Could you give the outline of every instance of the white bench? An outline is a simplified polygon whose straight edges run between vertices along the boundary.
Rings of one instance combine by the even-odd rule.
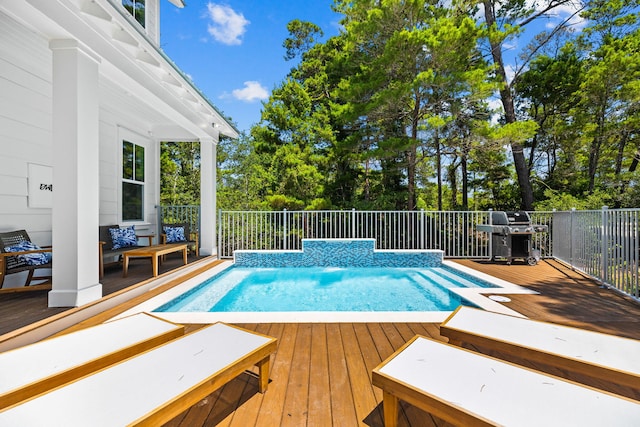
[[[220,323],[201,329],[49,392],[0,412],[0,425],[15,426],[37,426],[58,423],[66,427],[144,425],[156,426],[167,422],[246,370],[257,364],[260,373],[259,390],[264,393],[268,382],[270,354],[276,350],[277,339]]]
[[[460,307],[441,324],[440,334],[449,338],[449,342],[457,345],[467,343],[477,347],[480,351],[493,350],[505,354],[559,368],[600,380],[636,388],[640,388],[640,341],[576,328],[505,315],[467,307]]]
[[[12,350],[0,353],[0,410],[18,402],[120,361],[184,334],[184,327],[147,314],[142,313],[42,341]]]
[[[640,403],[632,400],[558,378],[438,341],[417,336],[372,371],[372,383],[383,390],[383,408],[386,427],[396,427],[398,422],[399,398],[455,425],[462,426],[490,426],[497,425],[527,427],[576,426],[637,426],[640,419]]]

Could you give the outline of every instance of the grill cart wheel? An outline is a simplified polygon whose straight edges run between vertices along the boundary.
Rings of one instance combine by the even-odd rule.
[[[532,256],[529,257],[528,256],[526,260],[528,265],[533,266],[537,265],[537,261],[536,257]]]

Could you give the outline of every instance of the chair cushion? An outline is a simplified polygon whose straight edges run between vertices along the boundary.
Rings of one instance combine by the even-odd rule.
[[[174,226],[164,226],[163,228],[166,235],[167,239],[166,238],[167,243],[183,242],[187,241],[186,240],[185,234],[183,226],[172,227]]]
[[[126,228],[110,228],[109,232],[111,236],[112,244],[113,244],[112,249],[118,249],[126,247],[137,246],[137,237],[134,230],[134,225]]]
[[[36,253],[32,254],[25,254],[17,255],[18,261],[27,265],[34,266],[42,265],[47,264],[51,261],[51,253]],[[18,244],[6,247],[5,248],[5,252],[16,252],[36,250],[42,249],[37,245],[29,241],[25,241],[18,242]]]

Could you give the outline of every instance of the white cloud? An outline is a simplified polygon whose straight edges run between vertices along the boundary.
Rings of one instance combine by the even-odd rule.
[[[489,107],[492,111],[491,119],[490,121],[492,125],[497,125],[501,116],[502,116],[504,111],[502,101],[498,97],[494,97],[489,100]]]
[[[544,26],[548,29],[554,28],[559,22],[571,17],[568,23],[574,30],[578,31],[586,26],[586,20],[580,17],[580,15],[574,13],[580,8],[580,2],[576,1],[570,1],[552,9],[551,11],[546,14],[551,20]],[[536,10],[541,11],[548,5],[548,2],[538,2],[533,0],[529,0],[529,3],[532,3]]]
[[[259,82],[255,81],[245,81],[244,84],[244,88],[240,89],[236,89],[232,91],[233,97],[239,100],[247,102],[253,102],[259,100],[263,100],[268,98],[269,94],[266,88],[262,86]]]
[[[587,21],[578,14],[575,13],[577,9],[577,5],[570,3],[558,7],[556,11],[558,17],[564,20],[570,17],[569,23],[568,24],[577,31],[581,30],[587,25]],[[571,17],[573,14],[575,15]]]
[[[504,67],[507,81],[510,85],[512,81],[513,83],[513,79],[516,73],[516,66],[512,64],[506,64]]]
[[[216,40],[224,44],[231,45],[238,45],[242,43],[241,38],[246,31],[246,26],[251,23],[245,18],[243,14],[235,11],[230,7],[226,5],[215,3],[209,3],[207,7],[208,9],[208,16],[212,22],[208,26],[208,32]]]

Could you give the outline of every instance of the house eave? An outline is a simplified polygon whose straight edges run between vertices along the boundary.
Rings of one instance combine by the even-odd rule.
[[[49,40],[64,39],[76,39],[101,59],[101,73],[108,78],[118,79],[118,83],[133,96],[152,98],[144,101],[152,108],[156,108],[167,120],[150,126],[166,127],[167,121],[176,127],[182,128],[184,135],[194,139],[217,138],[219,134],[234,138],[238,138],[238,131],[191,81],[144,32],[137,28],[122,6],[114,0],[26,0],[19,2],[9,2],[2,8],[25,25]],[[171,2],[185,4],[180,0],[170,0]]]
[[[177,7],[181,8],[185,7],[185,4],[183,0],[168,0]]]

